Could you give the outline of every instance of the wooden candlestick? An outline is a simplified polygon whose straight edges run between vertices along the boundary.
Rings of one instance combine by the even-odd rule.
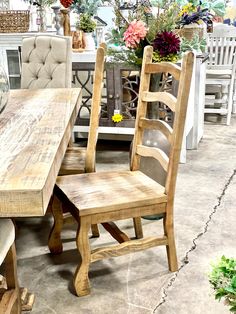
[[[70,23],[69,10],[67,9],[61,9],[60,12],[62,13],[63,17],[63,22],[64,36],[70,36],[71,34]]]

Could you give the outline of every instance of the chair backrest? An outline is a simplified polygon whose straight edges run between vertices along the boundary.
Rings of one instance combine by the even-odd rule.
[[[22,60],[21,83],[21,88],[29,89],[48,88],[66,88],[71,87],[72,73],[72,41],[71,37],[47,35],[37,35],[35,36],[27,37],[23,38],[22,45]]]
[[[105,50],[106,46],[102,43],[98,49],[97,49],[95,66],[94,75],[93,86],[91,106],[90,119],[88,139],[86,155],[85,166],[85,172],[95,172],[95,161],[96,147],[98,135],[99,120],[101,108],[101,99],[103,86],[104,68],[105,54]]]
[[[173,202],[176,182],[177,173],[183,136],[189,94],[192,74],[193,63],[194,57],[192,52],[188,52],[184,55],[181,68],[173,63],[168,62],[152,63],[153,48],[150,46],[146,46],[144,52],[139,91],[139,97],[136,117],[135,132],[131,160],[131,170],[138,170],[140,165],[140,160],[141,156],[146,157],[152,157],[158,160],[162,167],[166,172],[165,190],[168,196],[168,200]],[[150,76],[154,73],[169,73],[175,80],[179,81],[178,93],[176,97],[167,92],[150,92]],[[173,125],[173,129],[167,122],[157,119],[147,119],[147,104],[152,102],[160,102],[165,104],[173,113],[174,118]],[[159,130],[166,137],[170,144],[169,158],[164,151],[156,147],[148,147],[143,144],[144,130]]]
[[[213,33],[209,33],[207,39],[207,44],[209,56],[208,69],[215,69],[219,68],[221,70],[231,68],[234,62],[234,58],[236,50],[236,28],[224,24],[220,24],[213,27]]]

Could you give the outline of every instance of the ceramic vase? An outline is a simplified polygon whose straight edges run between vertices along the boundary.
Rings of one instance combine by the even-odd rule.
[[[95,42],[93,37],[93,33],[92,32],[90,33],[85,33],[84,31],[83,35],[85,46],[85,50],[90,51],[95,50]]]

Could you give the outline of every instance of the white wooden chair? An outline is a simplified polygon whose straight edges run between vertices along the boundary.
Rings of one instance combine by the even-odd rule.
[[[6,280],[6,287],[0,287],[0,314],[17,314],[21,313],[21,305],[20,294],[17,275],[16,248],[15,250],[15,229],[14,225],[10,219],[0,218],[0,265],[4,264],[4,269],[5,271],[4,276]]]
[[[232,109],[234,89],[234,85],[236,65],[236,59],[235,55],[236,49],[236,28],[235,28],[222,24],[214,27],[213,33],[208,33],[207,43],[209,55],[209,60],[206,72],[206,82],[205,113],[214,113],[224,115],[226,115],[226,124],[229,125],[230,123]]]
[[[112,171],[63,176],[58,176],[55,193],[60,200],[70,211],[78,223],[78,229],[76,241],[82,261],[75,272],[74,283],[77,294],[81,296],[90,294],[90,288],[88,274],[90,263],[100,260],[104,258],[119,256],[132,252],[139,251],[156,246],[162,245],[166,247],[170,271],[176,271],[178,267],[175,244],[173,221],[173,208],[176,182],[188,100],[192,74],[193,60],[193,53],[189,52],[184,56],[181,68],[174,64],[166,62],[160,63],[152,63],[153,48],[149,46],[144,49],[143,62],[139,92],[139,99],[138,103],[130,171]],[[176,98],[168,92],[150,92],[150,77],[152,73],[164,73],[169,73],[179,81],[178,94]],[[109,223],[109,233],[120,243],[116,245],[101,247],[91,250],[89,242],[88,232],[92,224],[100,223],[106,228]],[[164,186],[157,183],[139,170],[141,156],[154,158],[158,160],[168,175]],[[155,214],[163,214],[163,236],[156,236],[140,238],[142,236],[140,216],[152,215]],[[174,123],[172,129],[166,122],[147,118],[147,103],[160,101],[166,104],[174,114]],[[155,147],[148,147],[143,144],[143,137],[145,130],[161,130],[171,145],[169,157],[160,149]],[[136,239],[131,239],[111,221],[120,220],[129,218],[134,219]],[[60,211],[60,205],[56,210]]]

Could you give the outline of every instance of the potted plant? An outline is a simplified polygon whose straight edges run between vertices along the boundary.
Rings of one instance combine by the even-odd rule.
[[[96,22],[93,20],[91,15],[87,13],[81,13],[80,16],[77,26],[79,29],[79,30],[83,31],[83,35],[85,44],[85,50],[95,50],[95,43],[94,41],[92,32],[95,30],[96,26]]]
[[[236,259],[232,258],[228,258],[223,255],[220,260],[212,265],[212,270],[209,276],[209,281],[211,285],[215,292],[215,299],[221,300],[223,297],[225,300],[225,304],[230,306],[230,312],[236,313]]]
[[[185,1],[180,0],[180,9],[179,16],[180,18],[177,24],[180,29],[179,34],[191,41],[196,33],[199,37],[199,39],[206,37],[206,32],[207,28],[212,30],[212,20],[214,19],[215,15],[219,16],[223,16],[225,12],[225,5],[224,0],[212,1],[191,0]]]

